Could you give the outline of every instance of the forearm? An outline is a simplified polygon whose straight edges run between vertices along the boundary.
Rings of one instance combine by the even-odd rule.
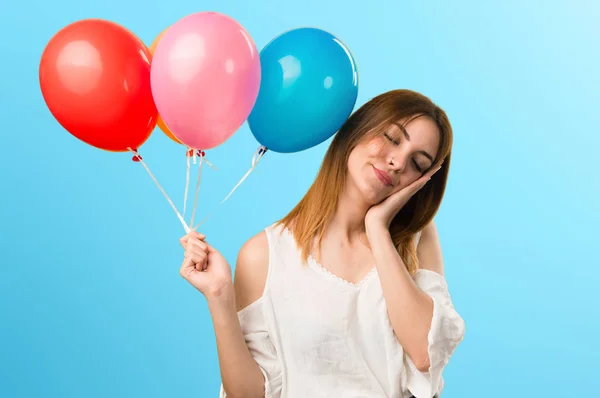
[[[369,239],[375,260],[389,317],[396,336],[405,351],[419,368],[425,369],[429,367],[428,348],[428,338],[433,312],[433,300],[416,285],[394,245],[388,230],[382,228],[369,231]]]
[[[257,363],[251,355],[245,340],[239,321],[235,305],[235,295],[232,286],[218,298],[209,300],[209,308],[213,321],[216,338],[221,376],[223,387],[229,398],[246,397],[264,397],[264,378]]]

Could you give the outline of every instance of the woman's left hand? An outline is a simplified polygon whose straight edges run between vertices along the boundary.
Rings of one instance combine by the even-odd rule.
[[[441,167],[441,163],[438,167],[433,168],[411,184],[390,196],[378,204],[371,207],[368,211],[365,218],[365,225],[368,233],[378,228],[388,230],[393,219],[396,215],[415,193],[421,189]]]

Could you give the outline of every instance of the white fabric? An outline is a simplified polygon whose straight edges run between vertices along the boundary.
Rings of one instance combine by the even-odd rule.
[[[266,228],[269,244],[270,264],[264,293],[258,300],[241,310],[238,314],[248,347],[265,377],[265,398],[361,397],[418,398],[431,398],[441,393],[444,384],[442,373],[456,347],[463,339],[465,328],[464,322],[453,307],[444,278],[434,271],[418,270],[414,278],[418,286],[434,299],[434,312],[429,337],[429,355],[431,365],[427,373],[419,372],[409,357],[405,354],[392,329],[376,268],[358,284],[352,284],[330,273],[311,258],[306,266],[302,264],[299,250],[289,230],[280,226]],[[227,397],[221,385],[220,398]]]

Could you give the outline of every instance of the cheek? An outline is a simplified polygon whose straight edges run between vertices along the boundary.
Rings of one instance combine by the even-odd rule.
[[[385,146],[382,138],[374,138],[367,143],[366,148],[366,152],[369,156],[374,157],[382,155],[385,148]]]
[[[351,152],[348,162],[348,169],[357,171],[362,168],[365,164],[372,163],[374,159],[381,157],[385,148],[384,144],[381,139],[376,138],[360,144]]]
[[[404,174],[404,178],[401,181],[401,183],[399,189],[405,188],[417,180],[421,177],[421,174],[417,171],[413,170],[409,170]]]
[[[380,139],[376,139],[372,140],[369,144],[369,154],[372,156],[378,156],[382,155],[385,149],[385,144],[381,138]]]

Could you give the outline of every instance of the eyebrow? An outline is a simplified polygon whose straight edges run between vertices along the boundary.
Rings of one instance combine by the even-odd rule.
[[[395,123],[396,126],[400,129],[407,141],[410,141],[410,136],[404,126],[399,123]],[[432,156],[427,152],[423,150],[417,152],[427,157],[433,164],[434,161],[433,156]]]

